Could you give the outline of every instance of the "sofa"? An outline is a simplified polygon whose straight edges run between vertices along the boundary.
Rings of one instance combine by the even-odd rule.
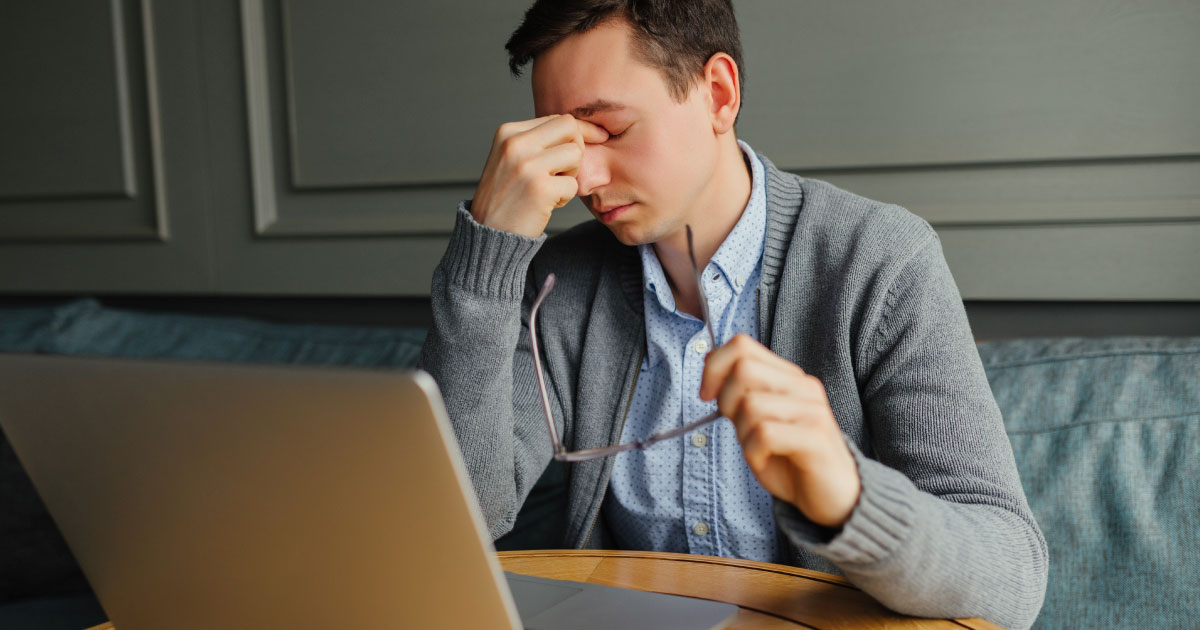
[[[1030,505],[1046,536],[1051,557],[1048,593],[1035,628],[1200,628],[1200,337],[1142,337],[1009,339],[979,342],[978,348],[1004,419]],[[217,361],[370,366],[405,370],[414,364],[425,333],[423,329],[287,324],[233,317],[141,312],[111,308],[89,298],[60,304],[0,308],[0,352],[152,357]],[[106,618],[7,442],[0,435],[0,628],[49,630],[86,628]],[[499,549],[558,547],[567,471],[555,463],[548,468],[522,510],[513,532],[496,542]]]

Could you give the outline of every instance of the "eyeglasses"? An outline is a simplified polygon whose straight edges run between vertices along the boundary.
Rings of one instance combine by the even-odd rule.
[[[553,287],[556,277],[551,273],[547,277],[533,304],[530,315],[530,336],[536,377],[552,444],[554,460],[570,462],[579,462],[603,458],[625,451],[645,448],[662,441],[681,435],[719,419],[721,415],[716,411],[686,425],[653,435],[645,439],[612,446],[571,451],[567,451],[561,443],[553,420],[549,398],[541,365],[536,324],[537,313],[541,304]],[[700,299],[702,316],[710,338],[712,348],[716,348],[717,344],[711,321],[707,296],[704,290],[701,274],[697,264],[694,250],[692,230],[688,225],[686,229],[689,254]]]

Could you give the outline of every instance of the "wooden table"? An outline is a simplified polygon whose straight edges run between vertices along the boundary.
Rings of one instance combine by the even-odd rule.
[[[500,552],[499,556],[504,569],[511,572],[555,579],[571,580],[701,598],[735,604],[740,607],[739,615],[729,628],[741,630],[811,628],[822,630],[862,629],[913,630],[955,629],[1002,630],[999,626],[981,619],[940,620],[908,617],[892,612],[842,578],[830,574],[782,565],[698,555],[650,552],[574,550]]]
[[[735,604],[741,608],[736,619],[727,629],[748,630],[807,628],[822,630],[870,629],[875,630],[1003,630],[998,626],[980,619],[939,620],[908,617],[890,611],[841,577],[819,572],[782,565],[697,555],[647,552],[577,550],[499,552],[499,558],[504,569],[515,573],[548,578],[570,580],[701,598]],[[89,630],[115,630],[111,623],[106,623]]]

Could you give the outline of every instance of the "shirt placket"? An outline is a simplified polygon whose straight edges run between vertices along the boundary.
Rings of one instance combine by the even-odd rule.
[[[721,555],[717,513],[719,509],[716,487],[714,454],[717,446],[714,440],[713,425],[706,425],[684,436],[683,485],[684,526],[691,552],[708,555]],[[707,327],[699,326],[686,342],[683,358],[681,410],[683,422],[690,422],[715,410],[717,403],[701,401],[697,394],[702,379],[706,356],[712,349]],[[711,264],[704,272],[705,290],[710,299],[710,311],[717,319],[711,322],[715,330],[721,330],[719,315],[724,312],[729,303],[729,291],[713,279],[715,273]]]

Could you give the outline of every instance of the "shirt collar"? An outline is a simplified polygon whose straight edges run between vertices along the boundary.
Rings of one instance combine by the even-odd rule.
[[[658,259],[652,244],[643,244],[638,246],[639,253],[642,261],[644,287],[646,291],[656,296],[659,305],[666,311],[671,313],[675,312],[675,306],[674,299],[661,264]]]
[[[751,167],[751,192],[745,209],[732,230],[715,253],[710,264],[714,265],[720,270],[732,292],[736,295],[746,288],[753,272],[758,268],[764,251],[766,220],[765,172],[761,162],[751,147],[740,139],[738,143]]]

